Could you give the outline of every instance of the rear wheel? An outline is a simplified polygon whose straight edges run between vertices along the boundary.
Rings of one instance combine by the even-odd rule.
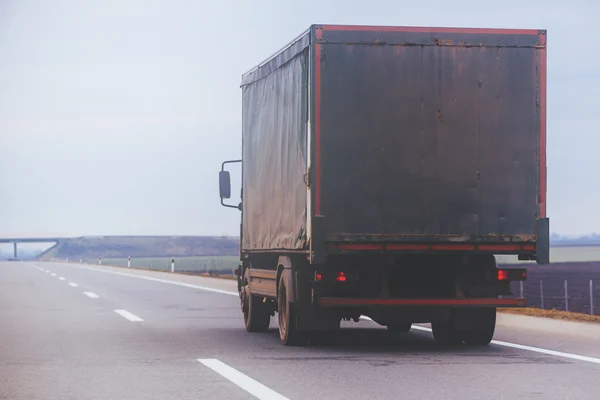
[[[458,345],[462,343],[459,333],[456,328],[455,318],[453,312],[450,317],[445,321],[437,321],[431,323],[433,335],[434,338],[437,343],[444,346],[451,346]]]
[[[278,287],[277,305],[279,328],[279,333],[282,344],[287,345],[298,345],[302,343],[302,332],[297,329],[296,320],[294,313],[294,306],[288,299],[288,295],[286,285],[283,277],[279,280]]]
[[[241,295],[242,310],[244,315],[244,319],[245,327],[248,332],[266,332],[269,327],[271,314],[271,310],[268,304],[261,302],[261,297],[252,294],[248,283],[249,281],[249,275],[248,270],[245,271]]]
[[[477,346],[483,346],[487,345],[492,341],[495,329],[496,319],[496,308],[482,308],[480,309],[474,310],[473,321],[473,328],[469,330],[462,332],[462,336],[466,345]]]
[[[409,332],[413,324],[409,323],[394,323],[392,324],[388,324],[387,327],[388,331],[392,332],[393,333],[404,333]]]

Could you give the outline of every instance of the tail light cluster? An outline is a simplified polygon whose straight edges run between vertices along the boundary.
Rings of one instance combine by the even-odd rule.
[[[328,274],[327,280],[334,280],[338,282],[346,282],[348,279],[346,272],[342,271],[332,271],[332,272]],[[315,281],[318,282],[325,280],[324,273],[320,272],[315,272]]]
[[[337,272],[335,276],[335,280],[339,282],[344,282],[348,279],[347,278],[344,271],[340,271],[338,272]]]
[[[497,269],[497,277],[498,281],[525,281],[527,278],[527,269]]]

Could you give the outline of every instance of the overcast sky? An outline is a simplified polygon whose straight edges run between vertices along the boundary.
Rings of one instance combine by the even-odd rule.
[[[221,161],[240,156],[241,94],[240,75],[314,23],[530,28],[548,29],[548,164],[549,186],[548,209],[553,231],[569,234],[600,231],[600,213],[596,212],[600,201],[598,111],[600,92],[599,61],[594,34],[600,13],[600,3],[591,0],[553,1],[522,0],[514,1],[359,1],[347,0],[293,1],[71,0],[0,0],[0,236],[17,235],[158,234],[239,234],[239,212],[219,206],[217,176]]]

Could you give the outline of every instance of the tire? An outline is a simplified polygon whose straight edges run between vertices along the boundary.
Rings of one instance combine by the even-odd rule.
[[[472,346],[485,346],[489,345],[493,338],[496,322],[496,308],[483,308],[475,310],[474,317],[474,328],[467,331],[462,332],[462,336],[466,344]]]
[[[392,324],[388,324],[387,327],[388,331],[392,333],[405,333],[409,332],[413,324],[409,323],[394,323]]]
[[[304,340],[303,339],[302,332],[297,329],[295,316],[294,313],[294,305],[288,301],[288,295],[286,285],[282,276],[278,283],[278,288],[277,305],[279,328],[279,334],[281,343],[288,346],[294,346],[303,344]]]
[[[306,340],[312,345],[323,346],[330,346],[336,344],[336,338],[335,331],[313,331],[305,333]]]
[[[441,322],[437,321],[431,323],[432,328],[433,336],[435,340],[439,345],[446,346],[454,346],[462,344],[462,340],[461,337],[456,329],[455,324],[454,316],[452,314],[448,320]]]
[[[242,296],[242,309],[244,316],[244,321],[245,327],[248,332],[267,332],[270,324],[271,313],[268,306],[261,302],[261,298],[251,293],[248,283],[248,270],[245,271],[244,278],[244,286],[242,286],[243,293]]]

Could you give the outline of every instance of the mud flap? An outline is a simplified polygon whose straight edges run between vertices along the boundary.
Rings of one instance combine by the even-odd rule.
[[[536,256],[536,260],[537,264],[550,264],[550,235],[549,218],[538,218],[537,223],[537,233]]]
[[[306,268],[292,270],[287,269],[283,271],[282,279],[286,277],[293,278],[293,286],[288,286],[289,288],[294,287],[293,299],[295,300],[293,304],[295,313],[297,328],[303,331],[309,331],[332,330],[339,329],[340,323],[340,319],[335,310],[331,309],[319,308],[313,305],[312,298],[312,289],[310,269]]]
[[[241,293],[242,284],[243,274],[243,268],[241,264],[240,264],[235,271],[235,274],[237,278],[237,287],[238,293]]]

